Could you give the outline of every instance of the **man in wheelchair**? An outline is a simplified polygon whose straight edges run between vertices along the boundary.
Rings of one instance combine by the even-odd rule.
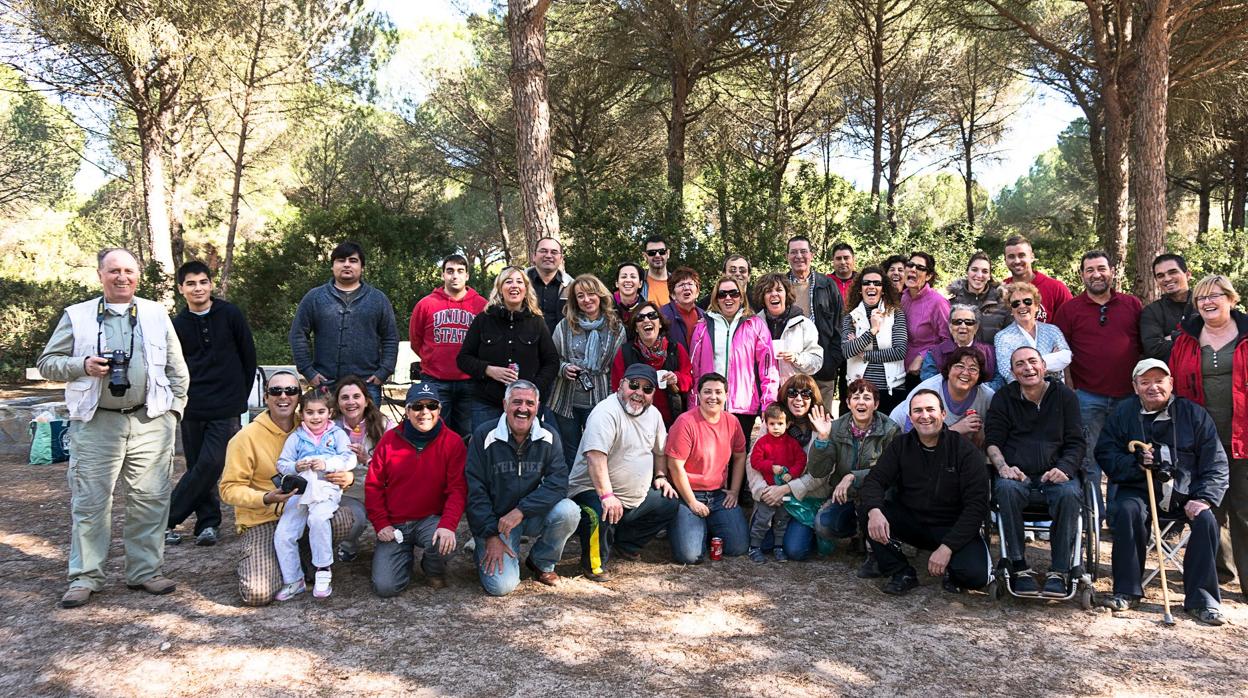
[[[1186,523],[1191,529],[1183,558],[1184,608],[1195,619],[1208,625],[1223,625],[1215,563],[1219,541],[1219,529],[1211,508],[1219,505],[1230,481],[1228,460],[1211,417],[1200,405],[1174,394],[1169,366],[1157,359],[1143,359],[1132,372],[1135,396],[1123,401],[1107,420],[1096,448],[1096,456],[1112,482],[1117,484],[1117,507],[1113,522],[1113,595],[1104,603],[1117,613],[1137,606],[1143,594],[1141,581],[1150,543],[1150,514],[1144,469],[1152,470],[1160,526],[1174,521],[1180,529]]]
[[[1024,346],[1012,352],[1010,368],[1016,380],[994,395],[987,417],[985,431],[988,457],[997,474],[993,488],[1015,593],[1059,598],[1068,597],[1068,585],[1083,499],[1083,488],[1079,475],[1086,450],[1077,395],[1059,381],[1046,378],[1046,361],[1034,347]],[[1023,512],[1029,507],[1046,505],[1051,519],[1051,565],[1042,589],[1026,561]]]

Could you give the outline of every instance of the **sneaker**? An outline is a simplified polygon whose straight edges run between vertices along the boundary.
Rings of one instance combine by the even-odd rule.
[[[766,560],[765,556],[760,547],[750,547],[747,552],[747,555],[750,560],[757,564],[764,564]]]
[[[1012,589],[1015,594],[1026,595],[1038,595],[1041,591],[1034,575],[1034,571],[1029,568],[1023,570],[1014,572],[1012,576]]]
[[[888,581],[881,590],[886,594],[899,596],[906,594],[910,591],[919,586],[916,575],[912,571],[908,571],[893,575],[889,582]]]
[[[165,545],[179,545],[182,541],[182,536],[173,529],[170,528],[165,531]]]
[[[331,596],[333,591],[331,583],[332,579],[332,571],[327,569],[323,570],[317,570],[315,574],[315,581],[312,595],[316,598],[327,598]]]
[[[283,586],[274,597],[276,601],[287,601],[306,591],[306,584],[302,578],[298,580]]]
[[[215,545],[218,541],[218,535],[216,527],[206,527],[196,538],[195,545],[200,546],[209,547]]]
[[[863,579],[874,578],[879,578],[883,576],[879,568],[878,564],[873,554],[868,553],[865,559],[857,571],[856,576]]]
[[[1066,575],[1063,573],[1051,571],[1047,574],[1041,595],[1052,597],[1065,597],[1067,594],[1067,586]]]
[[[1124,594],[1114,594],[1101,600],[1101,605],[1108,608],[1115,613],[1124,612],[1136,608],[1140,605],[1140,598]]]
[[[344,546],[339,546],[335,552],[335,559],[339,562],[345,563],[354,561],[358,557],[358,553],[349,550]]]
[[[773,552],[776,563],[786,563],[789,559],[785,552],[782,548],[776,547]]]
[[[1203,624],[1214,626],[1220,626],[1225,625],[1226,621],[1219,608],[1200,608],[1196,609],[1186,609],[1186,612],[1194,619]]]
[[[93,592],[90,588],[82,586],[71,586],[62,597],[60,602],[61,608],[74,608],[79,607],[88,603]]]

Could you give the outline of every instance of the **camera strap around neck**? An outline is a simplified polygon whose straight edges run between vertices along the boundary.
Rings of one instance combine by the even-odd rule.
[[[130,337],[130,345],[126,357],[127,360],[131,359],[134,353],[135,333],[135,329],[138,321],[137,314],[137,305],[132,301],[126,312],[129,317],[129,324],[131,332]],[[106,304],[105,300],[102,296],[98,301],[97,316],[97,321],[99,328],[97,335],[97,355],[103,353],[103,345],[102,341],[103,333],[103,325],[106,315]]]

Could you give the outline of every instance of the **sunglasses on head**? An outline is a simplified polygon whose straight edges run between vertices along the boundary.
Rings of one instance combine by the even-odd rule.
[[[635,391],[640,390],[647,395],[654,393],[655,387],[647,382],[644,384],[637,380],[630,380],[628,384],[629,389]]]
[[[1022,299],[1013,300],[1010,304],[1012,308],[1017,308],[1021,305],[1032,306],[1034,302],[1032,298],[1024,298]]]
[[[870,279],[868,280],[864,280],[860,282],[860,286],[869,287],[883,287],[883,281],[876,279]]]
[[[914,269],[920,272],[927,272],[929,268],[925,265],[920,263],[910,262],[906,262],[905,267],[909,269]]]
[[[806,388],[791,388],[793,387],[787,389],[786,394],[788,398],[795,398],[799,397],[807,399],[811,399],[813,396],[813,390]]]
[[[717,293],[717,298],[721,299],[728,298],[739,298],[741,294],[738,289],[726,289],[724,290],[719,290]]]
[[[408,409],[409,409],[415,412],[425,411],[434,412],[440,409],[440,402],[419,401],[408,405]]]
[[[662,255],[667,253],[667,248],[660,248],[656,249],[645,250],[648,256],[653,256]]]
[[[977,321],[973,318],[959,318],[951,321],[951,324],[955,326],[973,326],[977,325]]]
[[[283,395],[290,396],[296,396],[300,394],[300,388],[296,386],[289,386],[287,387],[269,387],[267,390],[267,394],[274,397]]]
[[[649,311],[647,312],[641,313],[634,316],[635,321],[658,320],[660,315],[654,311]]]

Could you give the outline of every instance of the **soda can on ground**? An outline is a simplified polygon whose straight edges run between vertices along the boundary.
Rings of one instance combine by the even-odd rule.
[[[723,551],[723,540],[719,537],[713,537],[710,541],[710,560],[717,561],[722,559]]]

